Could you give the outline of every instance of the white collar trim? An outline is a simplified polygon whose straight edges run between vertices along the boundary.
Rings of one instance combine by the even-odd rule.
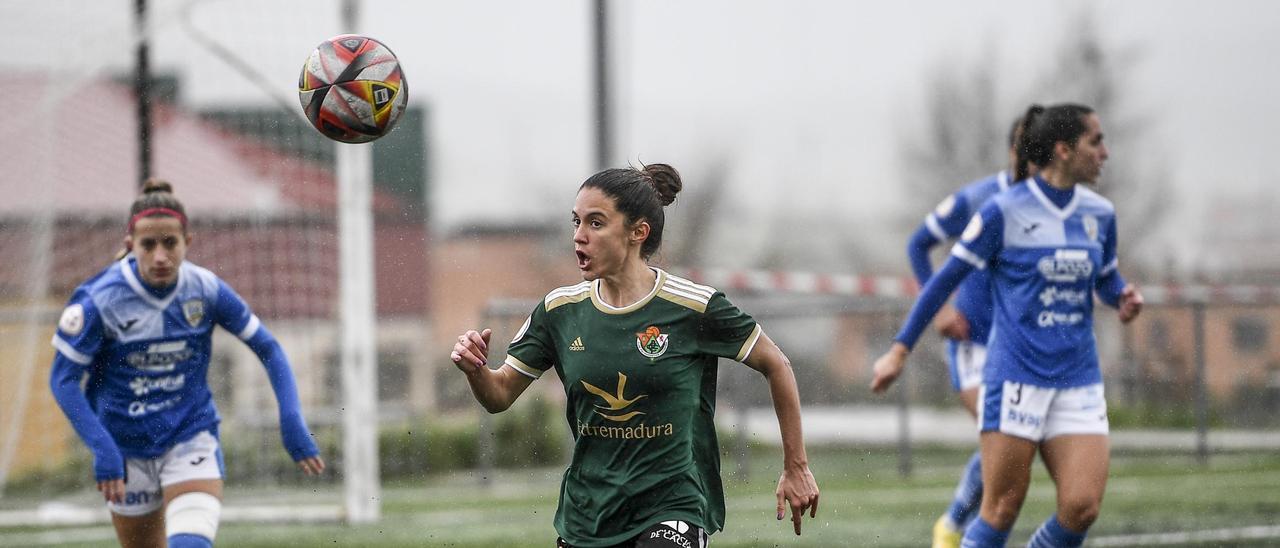
[[[656,295],[665,282],[666,278],[666,274],[663,270],[653,267],[649,268],[655,272],[655,285],[647,295],[634,303],[621,307],[616,307],[611,305],[604,300],[600,294],[600,285],[602,280],[598,279],[593,282],[591,286],[591,300],[598,310],[610,314],[624,314],[637,310],[650,302]]]
[[[1065,220],[1073,214],[1078,205],[1080,198],[1080,192],[1073,189],[1073,194],[1069,203],[1064,208],[1058,208],[1044,193],[1040,186],[1040,181],[1038,177],[1033,177],[1028,181],[1030,189],[1032,193],[1042,205],[1061,220]]]

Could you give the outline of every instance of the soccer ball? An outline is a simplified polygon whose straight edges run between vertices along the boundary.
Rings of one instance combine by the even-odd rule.
[[[392,129],[404,111],[407,101],[407,85],[396,56],[381,42],[365,36],[345,34],[325,40],[311,53],[302,70],[299,81],[299,98],[306,117],[325,137],[348,143],[363,143],[379,138]]]

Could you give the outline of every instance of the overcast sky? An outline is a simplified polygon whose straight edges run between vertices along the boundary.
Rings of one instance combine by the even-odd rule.
[[[835,231],[845,239],[868,239],[871,258],[894,265],[816,262],[795,269],[844,267],[905,272],[897,235],[887,243],[878,229],[920,208],[903,193],[900,144],[920,128],[925,82],[939,64],[991,62],[1011,80],[1001,94],[1016,98],[1027,91],[1016,76],[1044,74],[1038,63],[1067,32],[1081,8],[1094,12],[1106,45],[1140,51],[1140,62],[1123,82],[1128,105],[1139,105],[1150,125],[1148,141],[1112,155],[1136,154],[1164,164],[1171,180],[1133,183],[1166,187],[1180,205],[1168,242],[1191,241],[1206,222],[1209,192],[1246,197],[1270,193],[1268,176],[1280,113],[1280,83],[1274,58],[1280,50],[1280,2],[1169,0],[1111,2],[918,0],[894,1],[613,1],[618,127],[615,162],[668,162],[681,169],[691,189],[718,162],[727,165],[734,205],[745,214],[721,218],[717,238],[731,249],[706,262],[740,267],[758,260],[768,242],[806,250]],[[430,106],[433,223],[445,231],[469,224],[566,218],[575,188],[591,171],[589,1],[451,1],[365,0],[358,30],[388,43],[402,61],[410,86],[411,105]],[[210,0],[194,2],[152,2],[155,16],[154,64],[182,75],[182,101],[199,106],[265,103],[264,85],[292,102],[301,61],[321,39],[342,32],[337,0],[278,1]],[[131,0],[38,2],[0,0],[0,32],[12,46],[0,67],[46,68],[87,75],[130,66]],[[178,20],[188,6],[195,26],[250,60],[265,78],[255,86],[197,45]],[[1274,219],[1274,211],[1246,213]]]

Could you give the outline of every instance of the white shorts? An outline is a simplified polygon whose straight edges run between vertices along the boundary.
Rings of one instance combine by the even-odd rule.
[[[948,340],[948,360],[953,390],[959,392],[979,387],[983,381],[983,371],[987,356],[987,346],[970,341],[962,341]]]
[[[981,432],[995,431],[1037,442],[1068,434],[1110,434],[1103,384],[1099,383],[1075,388],[1057,389],[1007,381],[982,384],[980,391],[979,423]]]
[[[111,512],[124,516],[142,516],[158,510],[163,504],[163,487],[192,480],[223,479],[223,459],[218,440],[207,430],[184,442],[177,444],[160,457],[152,459],[136,458],[126,458],[125,487],[126,491],[122,505],[108,501],[107,506]]]

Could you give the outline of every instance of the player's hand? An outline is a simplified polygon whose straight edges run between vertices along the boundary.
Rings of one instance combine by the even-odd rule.
[[[318,455],[312,457],[308,457],[297,461],[297,464],[304,473],[309,476],[318,476],[325,470],[325,464],[322,458]]]
[[[944,337],[958,341],[965,341],[969,340],[970,332],[970,325],[966,317],[957,309],[953,306],[947,304],[937,316],[934,323],[939,333]]]
[[[1119,302],[1118,311],[1119,318],[1122,323],[1128,323],[1138,316],[1145,302],[1143,297],[1136,287],[1131,284],[1125,287],[1122,291]]]
[[[782,520],[786,514],[786,507],[790,507],[795,535],[801,535],[801,521],[807,509],[811,518],[815,517],[818,508],[819,492],[815,479],[807,466],[802,466],[797,468],[785,467],[780,477],[776,491],[776,498],[777,502],[776,511],[777,520]]]
[[[481,332],[470,330],[459,336],[451,352],[450,358],[460,370],[471,374],[487,366],[488,346],[492,332],[490,329],[485,329]]]
[[[875,393],[883,393],[896,379],[901,373],[905,365],[905,360],[910,350],[900,342],[895,342],[889,351],[876,360],[873,367],[873,379],[870,385],[871,390]]]
[[[103,494],[105,502],[112,502],[122,505],[125,493],[125,483],[123,479],[118,479],[105,480],[97,482],[97,490]]]

